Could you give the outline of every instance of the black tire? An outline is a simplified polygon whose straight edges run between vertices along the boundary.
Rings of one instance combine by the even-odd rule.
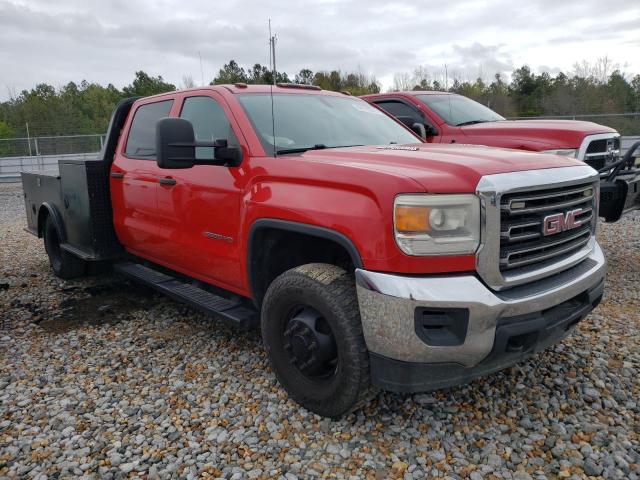
[[[337,266],[317,263],[299,266],[282,274],[273,281],[267,291],[263,302],[261,319],[262,337],[273,369],[280,383],[294,400],[309,410],[323,416],[337,418],[358,408],[373,397],[377,391],[370,384],[369,357],[362,330],[353,276]],[[334,341],[335,359],[324,363],[314,375],[304,369],[307,361],[301,363],[290,345],[301,335],[292,334],[308,328],[291,324],[297,319],[296,315],[305,315],[309,311],[314,312],[320,335],[325,335],[329,326],[329,335]]]
[[[60,246],[60,236],[51,216],[48,216],[45,222],[44,231],[44,241],[45,249],[48,255],[50,263],[55,275],[63,279],[72,279],[84,275],[86,268],[86,264],[83,260],[64,250]]]

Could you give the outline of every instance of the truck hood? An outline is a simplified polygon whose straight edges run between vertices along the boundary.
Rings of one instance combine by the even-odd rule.
[[[614,129],[591,122],[568,120],[518,120],[512,121],[507,120],[503,121],[488,122],[465,126],[461,127],[461,131],[472,139],[479,137],[508,137],[525,141],[535,142],[541,144],[543,150],[547,145],[549,149],[556,148],[578,148],[585,136],[594,134],[607,133],[617,133]]]
[[[571,166],[584,166],[583,162],[563,156],[475,145],[449,144],[415,144],[403,146],[367,146],[307,151],[301,156],[306,160],[344,166],[350,168],[361,169],[411,178],[428,192],[435,193],[467,193],[474,192],[481,177],[485,175],[527,170],[548,169]]]

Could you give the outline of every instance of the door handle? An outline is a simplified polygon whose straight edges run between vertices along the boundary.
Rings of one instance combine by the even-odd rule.
[[[164,177],[159,179],[159,183],[163,185],[173,186],[174,185],[177,183],[176,180],[170,177]]]
[[[120,172],[111,172],[110,176],[113,178],[120,179],[122,179],[124,177],[124,173]]]

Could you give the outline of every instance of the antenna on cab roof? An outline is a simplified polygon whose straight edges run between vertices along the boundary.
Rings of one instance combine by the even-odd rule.
[[[271,28],[271,21],[269,18],[269,33],[270,55],[270,64],[272,71],[272,84],[275,85],[276,83],[276,76],[277,72],[276,67],[276,52],[275,45],[276,47],[277,37],[274,35],[272,35]]]
[[[275,127],[274,101],[273,96],[273,88],[276,83],[276,72],[275,51],[276,37],[272,35],[271,26],[271,19],[269,19],[269,47],[270,65],[272,72],[272,82],[270,88],[271,107],[272,119],[272,134],[273,154],[275,158],[277,155]]]

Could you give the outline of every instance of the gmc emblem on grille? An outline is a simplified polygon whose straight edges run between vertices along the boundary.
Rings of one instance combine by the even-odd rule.
[[[546,236],[555,234],[576,228],[582,225],[584,222],[576,218],[581,214],[584,213],[584,209],[577,209],[563,213],[554,214],[546,216],[543,221],[543,234]]]

